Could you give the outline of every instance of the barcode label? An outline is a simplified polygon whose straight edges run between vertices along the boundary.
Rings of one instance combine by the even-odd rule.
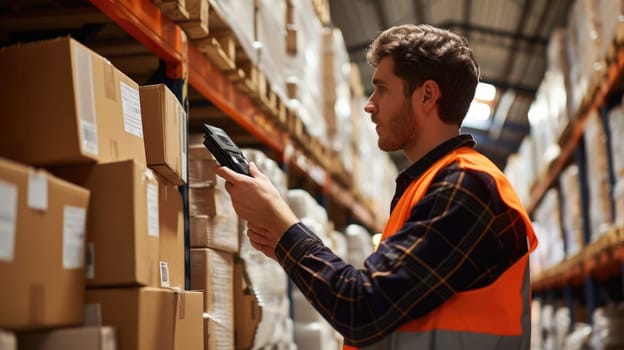
[[[125,131],[138,137],[143,138],[142,122],[140,106],[140,96],[138,91],[122,82],[121,83],[121,92],[124,127]]]
[[[170,287],[169,271],[168,264],[166,261],[160,261],[160,273],[161,287]]]

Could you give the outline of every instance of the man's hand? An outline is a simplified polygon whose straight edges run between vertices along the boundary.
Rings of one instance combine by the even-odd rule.
[[[227,167],[221,166],[215,168],[215,173],[226,180],[225,188],[231,197],[233,206],[238,215],[248,222],[248,230],[247,234],[253,247],[261,251],[270,258],[275,259],[274,249],[281,237],[288,228],[299,221],[296,216],[267,177],[258,170],[254,163],[249,163],[249,170],[252,177],[237,173]]]

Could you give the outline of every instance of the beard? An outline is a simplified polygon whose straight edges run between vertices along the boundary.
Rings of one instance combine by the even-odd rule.
[[[382,151],[389,152],[404,150],[409,143],[412,143],[417,136],[417,122],[413,111],[409,99],[406,99],[399,110],[395,111],[389,118],[385,118],[386,122],[380,128],[378,132],[378,146]]]

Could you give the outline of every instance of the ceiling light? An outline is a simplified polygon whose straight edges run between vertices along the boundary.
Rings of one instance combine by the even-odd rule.
[[[485,101],[493,101],[496,95],[496,89],[493,85],[485,83],[479,82],[477,86],[475,94],[475,98],[476,100]]]
[[[488,120],[491,116],[491,107],[487,104],[481,102],[473,101],[471,105],[465,118],[466,121],[484,121]]]

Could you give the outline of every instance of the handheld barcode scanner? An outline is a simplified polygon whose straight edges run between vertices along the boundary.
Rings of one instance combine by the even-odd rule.
[[[231,139],[223,129],[204,123],[203,128],[205,134],[203,143],[213,155],[221,166],[225,166],[239,173],[251,176],[249,172],[249,164],[242,152]]]

